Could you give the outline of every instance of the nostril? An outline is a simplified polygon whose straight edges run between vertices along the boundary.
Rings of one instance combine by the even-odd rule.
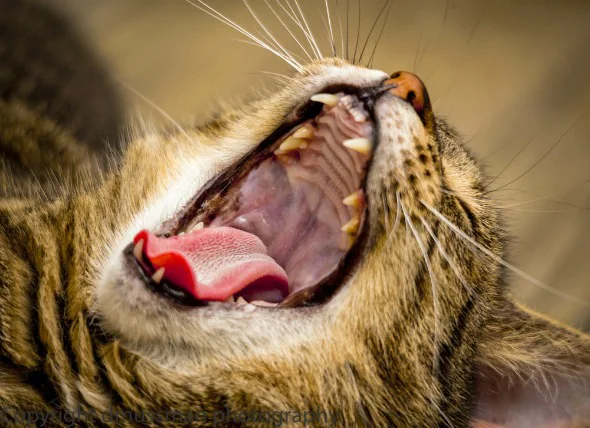
[[[426,89],[419,77],[412,73],[404,71],[398,71],[390,75],[390,78],[383,83],[384,86],[393,86],[389,90],[392,94],[402,99],[411,104],[422,120],[424,124],[430,128],[434,121],[428,94]]]

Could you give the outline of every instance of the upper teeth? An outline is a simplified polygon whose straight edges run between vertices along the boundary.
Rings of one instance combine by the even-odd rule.
[[[142,240],[141,238],[135,245],[133,251],[135,257],[138,261],[142,261],[143,257],[142,258],[142,253],[144,242],[143,238]]]
[[[337,105],[339,101],[339,97],[335,95],[326,93],[312,95],[311,100],[316,102],[320,102],[330,107],[333,107]]]
[[[370,139],[364,138],[356,138],[352,139],[344,140],[343,145],[348,148],[356,151],[363,154],[367,155],[371,153],[372,147],[372,143]]]
[[[190,232],[203,229],[204,227],[204,223],[202,222],[198,222],[197,224],[192,227],[189,231]]]
[[[280,145],[278,149],[278,150],[274,152],[278,154],[286,153],[298,149],[304,141],[303,139],[297,138],[293,136],[290,136]]]
[[[313,137],[314,135],[313,129],[309,126],[301,126],[293,135],[293,137],[302,139],[309,138]]]

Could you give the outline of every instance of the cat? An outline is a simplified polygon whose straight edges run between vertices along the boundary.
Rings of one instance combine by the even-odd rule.
[[[25,423],[111,425],[135,422],[203,426],[269,425],[356,426],[587,426],[590,416],[590,341],[585,334],[558,324],[513,302],[507,293],[505,251],[508,236],[497,207],[485,192],[483,172],[457,132],[433,111],[427,88],[417,75],[407,72],[386,73],[339,58],[321,58],[302,65],[295,61],[296,74],[278,91],[227,109],[201,126],[129,132],[121,157],[104,172],[88,159],[103,156],[97,142],[114,138],[120,128],[119,103],[112,81],[64,22],[37,3],[2,4],[15,17],[25,12],[51,28],[31,27],[16,18],[9,22],[2,66],[12,80],[2,80],[2,88],[26,88],[31,76],[48,86],[35,97],[26,91],[2,90],[0,140],[4,157],[0,231],[0,398],[2,425]],[[69,65],[90,64],[94,72],[80,83],[96,89],[88,98],[69,78],[43,79],[64,69],[58,61],[67,50]],[[32,55],[21,69],[12,42],[19,34]],[[38,45],[38,35],[63,31],[63,46]],[[75,184],[72,170],[81,165],[87,178]],[[43,54],[47,60],[40,69],[33,59]]]

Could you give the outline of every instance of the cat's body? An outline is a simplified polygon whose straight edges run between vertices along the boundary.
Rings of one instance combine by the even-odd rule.
[[[308,413],[308,424],[344,426],[465,426],[480,420],[511,426],[577,426],[589,421],[590,340],[584,334],[558,326],[513,304],[507,296],[504,267],[498,260],[504,256],[505,234],[493,202],[483,193],[482,174],[453,129],[432,114],[425,89],[419,108],[398,93],[375,96],[373,114],[378,136],[365,186],[368,208],[364,236],[338,289],[322,304],[289,308],[214,306],[190,307],[153,293],[130,266],[129,244],[140,229],[157,229],[191,204],[193,195],[259,145],[312,96],[333,87],[377,88],[390,78],[382,72],[355,66],[337,58],[311,63],[278,93],[223,113],[218,119],[201,127],[135,135],[119,168],[92,189],[85,184],[63,196],[6,198],[0,202],[0,318],[0,403],[4,423],[22,422],[23,415],[51,415],[51,424],[68,424],[63,411],[79,415],[79,423],[120,425],[134,417],[162,417],[171,425],[180,425],[189,412],[204,412],[194,418],[206,425],[232,426],[241,421],[238,412],[281,412],[282,422],[297,426],[296,412],[325,412],[329,420]],[[23,147],[15,136],[22,135],[57,156],[49,165],[58,169],[63,158],[70,164],[85,158],[64,157],[61,149],[86,152],[87,146],[73,124],[39,111],[33,101],[23,98],[1,102],[2,146]],[[445,223],[444,217],[491,253],[482,252]],[[20,192],[5,184],[7,195],[40,193],[36,190]],[[40,174],[46,167],[42,164],[21,166]],[[166,410],[181,411],[175,420]],[[26,175],[20,186],[32,186]],[[59,81],[56,90],[69,84]]]

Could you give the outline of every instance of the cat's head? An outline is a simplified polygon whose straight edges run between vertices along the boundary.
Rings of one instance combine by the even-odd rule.
[[[104,328],[135,352],[170,367],[188,370],[198,364],[225,365],[233,361],[296,359],[305,363],[310,376],[320,376],[330,365],[347,360],[359,377],[374,377],[377,393],[408,397],[407,409],[430,409],[425,417],[462,420],[474,391],[474,362],[485,326],[506,302],[502,288],[503,233],[493,204],[484,193],[481,170],[453,130],[433,113],[427,90],[418,76],[405,72],[390,74],[335,59],[312,62],[274,93],[223,112],[218,118],[200,127],[143,137],[130,148],[121,177],[118,232],[105,244],[93,261],[99,270],[95,308]]]
[[[156,347],[175,343],[194,348],[205,357],[223,352],[239,353],[311,339],[319,328],[329,328],[339,316],[349,328],[374,328],[409,318],[423,321],[431,334],[429,347],[434,345],[435,324],[448,324],[450,305],[461,308],[473,293],[497,287],[500,268],[465,245],[465,240],[444,223],[440,215],[499,255],[503,250],[495,211],[483,196],[480,170],[445,123],[434,118],[425,86],[411,73],[388,74],[332,60],[312,64],[278,93],[223,113],[220,118],[198,129],[154,140],[153,155],[162,166],[153,174],[163,182],[134,222],[126,226],[123,241],[113,251],[98,288],[100,310],[110,328],[132,341]],[[278,306],[243,305],[224,301],[233,296],[252,301],[267,301]],[[158,271],[164,273],[159,283],[150,278]],[[484,290],[471,290],[472,284],[485,285]],[[444,302],[444,312],[433,312]]]

